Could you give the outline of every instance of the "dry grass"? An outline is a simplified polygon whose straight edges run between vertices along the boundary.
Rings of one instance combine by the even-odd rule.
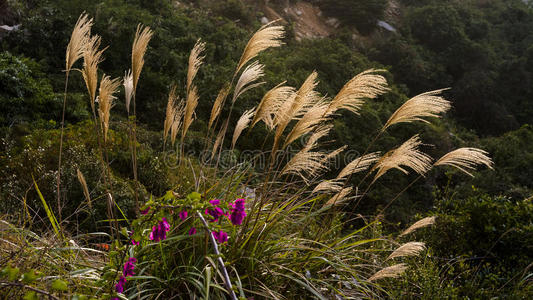
[[[391,266],[385,268],[377,272],[368,279],[369,282],[374,281],[385,278],[396,278],[400,276],[407,268],[407,264],[401,263],[403,264],[398,264]]]
[[[339,174],[338,173],[337,179],[342,179],[346,177],[355,173],[363,171],[369,168],[371,164],[372,164],[379,159],[379,152],[374,152],[365,155],[361,157],[357,158],[344,167]]]
[[[365,99],[373,99],[380,95],[385,93],[389,90],[386,79],[380,75],[376,75],[377,72],[383,72],[386,70],[378,70],[370,69],[357,75],[347,82],[331,102],[330,106],[327,111],[328,115],[331,114],[340,109],[347,109],[357,115]]]
[[[82,71],[82,75],[88,91],[90,99],[90,103],[93,114],[95,111],[95,105],[96,91],[98,83],[97,72],[99,63],[103,60],[102,56],[104,51],[106,50],[105,48],[100,50],[99,49],[101,42],[101,38],[96,35],[89,38],[85,46],[83,53],[84,62]]]
[[[244,50],[239,62],[235,73],[238,73],[241,68],[249,61],[257,56],[261,52],[269,48],[274,47],[278,47],[283,44],[280,39],[282,39],[284,35],[284,30],[283,26],[276,26],[272,25],[277,21],[273,21],[261,27],[252,37],[247,44]]]
[[[252,127],[257,123],[262,120],[265,124],[270,130],[274,129],[274,122],[273,118],[276,114],[280,108],[281,104],[288,99],[291,99],[295,94],[295,89],[292,87],[282,85],[285,83],[284,81],[267,92],[263,97],[257,107],[257,111],[252,122]]]
[[[264,65],[258,63],[257,60],[246,67],[236,84],[232,100],[232,103],[235,103],[239,96],[240,96],[247,91],[260,85],[264,84],[264,82],[252,83],[264,75]]]
[[[126,71],[123,80],[123,84],[125,91],[125,100],[126,108],[128,115],[130,112],[130,104],[132,99],[133,93],[133,77],[132,73],[130,68],[130,70]]]
[[[391,253],[388,257],[387,260],[399,257],[417,256],[419,253],[426,249],[425,244],[426,243],[420,242],[409,242],[402,245]]]
[[[311,136],[304,147],[298,153],[294,155],[284,167],[281,172],[281,174],[292,174],[300,176],[306,183],[309,183],[311,179],[316,177],[328,169],[327,162],[324,158],[328,155],[318,151],[311,151],[318,147],[318,140],[327,135],[333,126],[329,125],[317,128],[315,132]]]
[[[381,157],[372,170],[377,170],[373,182],[375,181],[389,170],[392,169],[397,169],[408,175],[408,171],[403,167],[409,167],[417,173],[421,175],[425,174],[431,167],[432,158],[417,149],[422,144],[418,135],[415,135],[399,147],[386,153],[386,154]]]
[[[430,123],[423,118],[432,117],[439,117],[439,114],[447,112],[451,107],[450,102],[438,95],[448,89],[437,90],[428,92],[415,96],[407,101],[393,113],[382,129],[383,132],[389,127],[395,124],[406,122],[423,121],[421,122]]]
[[[133,86],[133,90],[135,94],[140,74],[144,65],[144,56],[146,52],[149,42],[153,36],[153,32],[150,27],[139,24],[137,28],[134,40],[132,47],[132,64]]]
[[[219,92],[216,99],[215,99],[210,115],[210,117],[208,125],[208,129],[211,129],[215,121],[219,116],[226,99],[230,91],[230,86],[229,84],[225,84],[221,90]]]
[[[188,62],[187,85],[187,92],[191,90],[192,83],[200,67],[203,63],[205,56],[201,56],[205,49],[205,43],[199,39],[191,51]]]
[[[66,71],[68,72],[71,70],[74,63],[83,56],[87,43],[90,39],[89,35],[93,24],[93,19],[88,17],[88,14],[82,13],[78,19],[72,32],[70,40],[66,50]]]
[[[399,235],[400,237],[406,235],[415,231],[421,228],[423,228],[431,225],[435,223],[436,217],[434,216],[430,217],[427,217],[420,220],[416,222],[403,232]]]
[[[166,112],[165,117],[163,135],[165,142],[167,138],[172,125],[173,124],[176,112],[176,92],[177,86],[173,85],[170,90],[167,102]]]
[[[475,148],[459,148],[448,153],[443,156],[435,162],[434,166],[441,166],[446,165],[455,167],[467,174],[473,177],[473,176],[469,171],[475,170],[477,165],[484,165],[491,169],[493,168],[493,163],[490,157],[487,156],[487,152],[483,150]]]
[[[234,148],[237,141],[237,140],[244,129],[248,126],[255,111],[255,107],[251,109],[246,111],[242,114],[237,123],[233,134],[232,143],[232,149]]]
[[[88,207],[92,209],[92,203],[89,192],[87,184],[84,176],[82,172],[78,169],[76,169],[78,181],[79,181],[82,187],[82,190],[86,199]]]
[[[103,75],[100,85],[99,91],[98,110],[100,119],[102,126],[104,141],[107,141],[107,136],[109,127],[110,111],[114,104],[114,100],[117,98],[113,95],[117,92],[120,82],[118,78],[111,80],[109,76]]]
[[[323,124],[329,120],[329,118],[325,117],[326,111],[328,110],[329,104],[323,100],[316,103],[310,108],[306,112],[301,118],[295,125],[291,131],[287,136],[284,143],[283,148],[285,148],[290,144],[300,137],[310,132],[314,129],[321,124]]]
[[[353,188],[351,187],[347,187],[340,190],[340,191],[327,201],[325,205],[339,205],[343,203],[346,199],[348,195],[352,192]]]
[[[184,117],[183,119],[182,130],[181,142],[183,143],[183,141],[190,126],[194,120],[194,116],[195,110],[198,104],[199,98],[196,86],[193,85],[191,89],[188,94],[185,106]]]

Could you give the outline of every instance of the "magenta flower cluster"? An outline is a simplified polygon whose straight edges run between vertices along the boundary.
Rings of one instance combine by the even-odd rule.
[[[238,199],[234,202],[236,203],[232,203],[228,204],[232,207],[231,213],[229,217],[230,220],[233,225],[241,225],[244,219],[247,215],[245,211],[245,199]]]
[[[123,273],[120,277],[118,282],[115,287],[116,292],[121,293],[124,291],[127,280],[126,278],[134,275],[135,263],[137,262],[137,258],[132,257],[128,259],[128,260],[124,265],[123,269]],[[116,297],[112,299],[118,299]]]
[[[166,233],[170,230],[170,226],[166,218],[163,217],[162,220],[157,225],[153,226],[152,231],[149,236],[149,239],[156,242],[161,241],[166,239]]]

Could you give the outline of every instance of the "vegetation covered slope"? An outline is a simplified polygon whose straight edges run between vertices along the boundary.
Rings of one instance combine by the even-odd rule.
[[[531,291],[527,241],[532,235],[527,216],[531,208],[530,196],[533,183],[528,175],[533,159],[529,150],[531,141],[529,83],[530,9],[519,1],[402,1],[402,16],[395,25],[399,30],[397,34],[381,32],[371,25],[382,16],[382,3],[362,25],[338,15],[345,25],[332,38],[295,42],[290,33],[284,38],[285,46],[260,55],[268,84],[249,91],[234,105],[227,131],[232,134],[241,114],[256,105],[266,91],[285,80],[289,86],[299,86],[314,69],[321,79],[316,89],[324,95],[336,95],[346,81],[365,69],[386,67],[390,73],[383,74],[391,84],[391,92],[366,103],[355,118],[350,112],[339,112],[343,117],[335,119],[331,147],[349,146],[351,153],[341,154],[344,162],[332,168],[340,170],[355,153],[392,149],[419,131],[424,142],[437,145],[423,150],[437,158],[455,147],[477,146],[490,151],[497,166],[494,172],[484,171],[472,181],[457,172],[434,170],[422,178],[385,174],[358,204],[344,207],[346,226],[362,226],[365,222],[350,218],[362,213],[369,218],[387,206],[383,231],[391,234],[412,221],[414,213],[437,214],[442,221],[434,233],[426,236],[430,249],[424,261],[415,261],[422,285],[406,279],[407,290],[391,280],[389,288],[400,297],[435,297],[509,295],[525,296]],[[64,72],[64,46],[68,43],[72,26],[83,9],[95,17],[93,31],[101,35],[104,46],[110,45],[99,68],[114,77],[122,77],[129,64],[134,29],[139,22],[154,29],[137,95],[138,127],[137,133],[139,178],[135,178],[131,171],[128,116],[122,100],[113,109],[108,157],[113,174],[109,182],[115,199],[127,217],[137,215],[135,197],[138,181],[142,195],[162,195],[171,188],[184,195],[197,188],[194,171],[177,169],[171,156],[162,151],[161,129],[171,83],[176,83],[176,94],[187,95],[186,78],[189,52],[199,37],[206,42],[205,61],[196,78],[200,99],[185,147],[191,157],[198,157],[206,147],[205,137],[212,106],[220,89],[229,78],[251,31],[259,27],[260,16],[240,1],[208,1],[201,9],[193,3],[158,1],[42,1],[37,2],[10,2],[11,25],[22,24],[22,29],[2,36],[2,80],[0,101],[6,109],[2,110],[2,190],[0,195],[2,212],[13,214],[9,220],[14,223],[36,216],[34,227],[48,223],[32,179],[32,173],[53,210],[57,212],[55,187]],[[69,221],[64,225],[69,232],[94,232],[106,224],[98,222],[108,209],[105,201],[94,201],[94,207],[88,211],[83,189],[77,178],[77,169],[81,170],[93,195],[103,195],[108,187],[102,181],[103,168],[98,159],[99,143],[93,132],[92,115],[82,76],[71,76],[68,101],[63,166],[62,198],[69,201],[60,211]],[[373,138],[397,107],[418,92],[452,86],[447,95],[455,104],[455,118],[446,118],[429,126],[414,124],[390,129],[374,142]],[[259,125],[252,134],[243,133],[236,147],[236,155],[262,148],[263,142],[255,137],[267,135],[267,128]],[[331,9],[324,12],[335,16],[335,6],[347,8],[334,1],[312,1],[318,5],[328,4]],[[369,43],[353,38],[353,26],[368,37]],[[356,186],[362,178],[355,176],[348,180]],[[450,250],[443,236],[458,246]],[[517,253],[509,253],[510,245],[519,245]],[[360,1],[360,5],[375,5],[370,1]],[[228,115],[230,106],[225,106],[222,113]],[[285,1],[270,1],[283,6]],[[475,135],[494,136],[480,139]],[[488,214],[497,209],[501,214]],[[520,127],[501,136],[496,135]]]

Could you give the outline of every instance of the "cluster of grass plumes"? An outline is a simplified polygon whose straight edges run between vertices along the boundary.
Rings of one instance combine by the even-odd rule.
[[[344,227],[350,220],[342,214],[342,205],[359,203],[378,179],[393,169],[408,173],[410,169],[423,177],[432,167],[451,166],[470,172],[479,164],[491,167],[492,163],[482,150],[470,148],[450,152],[436,162],[421,150],[422,143],[418,134],[392,150],[369,152],[374,142],[367,146],[367,151],[351,162],[333,179],[325,179],[331,161],[348,147],[327,150],[327,141],[335,120],[344,109],[357,116],[363,104],[389,91],[383,70],[369,70],[356,75],[331,99],[316,91],[320,75],[313,71],[298,88],[279,84],[267,92],[257,106],[247,109],[236,122],[230,144],[225,143],[235,104],[243,94],[265,83],[261,82],[266,66],[255,60],[262,51],[281,46],[284,32],[281,26],[270,23],[260,28],[248,42],[230,80],[223,85],[214,103],[205,138],[205,149],[211,149],[210,166],[192,164],[193,157],[184,156],[188,132],[196,117],[195,111],[201,98],[195,80],[204,58],[205,43],[198,40],[190,55],[184,100],[180,102],[176,87],[171,88],[163,128],[163,150],[168,139],[179,151],[177,173],[191,172],[192,188],[183,192],[176,190],[167,192],[164,196],[138,200],[138,180],[135,96],[152,32],[150,28],[139,25],[133,41],[131,70],[124,77],[126,112],[130,119],[128,130],[137,216],[129,219],[115,201],[108,155],[110,123],[115,95],[122,82],[103,75],[96,95],[97,66],[103,57],[99,38],[86,33],[86,43],[76,55],[85,59],[82,74],[86,84],[95,122],[95,134],[99,144],[98,160],[102,163],[105,192],[98,198],[106,203],[107,215],[101,220],[109,223],[110,251],[107,265],[99,270],[102,277],[97,294],[103,297],[192,298],[252,296],[272,299],[303,297],[323,299],[338,297],[353,298],[374,298],[386,292],[376,284],[380,279],[397,277],[409,266],[400,260],[421,253],[425,248],[424,243],[412,241],[397,247],[393,239],[383,237],[376,228],[379,221],[366,221],[363,227],[355,230]],[[227,169],[220,165],[222,151],[238,147],[239,137],[247,130],[249,134],[261,121],[272,134],[272,141],[265,137],[264,146],[268,154],[265,168],[258,170],[253,166],[255,158]],[[420,121],[429,122],[425,118],[438,117],[451,107],[437,90],[414,97],[401,106],[382,127],[374,141],[392,125]],[[93,205],[84,175],[76,171],[88,204]],[[65,243],[58,221],[46,211],[58,237]],[[350,179],[360,173],[363,177],[355,187]],[[425,221],[412,226],[411,231],[433,223]],[[295,142],[303,137],[309,137],[300,147]],[[133,100],[133,115],[129,107]],[[365,184],[367,177],[374,179]],[[224,110],[227,101],[230,107]]]

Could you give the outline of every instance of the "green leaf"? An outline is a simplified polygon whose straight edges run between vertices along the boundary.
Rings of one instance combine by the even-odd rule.
[[[52,289],[59,291],[67,291],[68,289],[67,282],[64,281],[60,279],[56,279],[52,284]]]
[[[39,276],[34,269],[31,269],[31,270],[27,272],[22,275],[22,282],[29,284],[36,280]]]
[[[44,207],[49,220],[53,228],[56,235],[60,236],[59,225],[55,216],[53,212],[49,207],[38,187],[37,183],[33,177],[33,174],[32,177],[34,184],[35,188],[42,203]]]
[[[9,279],[7,280],[13,281],[17,279],[18,278],[19,270],[20,272],[19,268],[14,268],[10,266],[6,266],[1,272],[2,277],[6,277]]]
[[[39,300],[38,296],[37,296],[35,291],[31,291],[27,292],[23,298],[23,300]]]

